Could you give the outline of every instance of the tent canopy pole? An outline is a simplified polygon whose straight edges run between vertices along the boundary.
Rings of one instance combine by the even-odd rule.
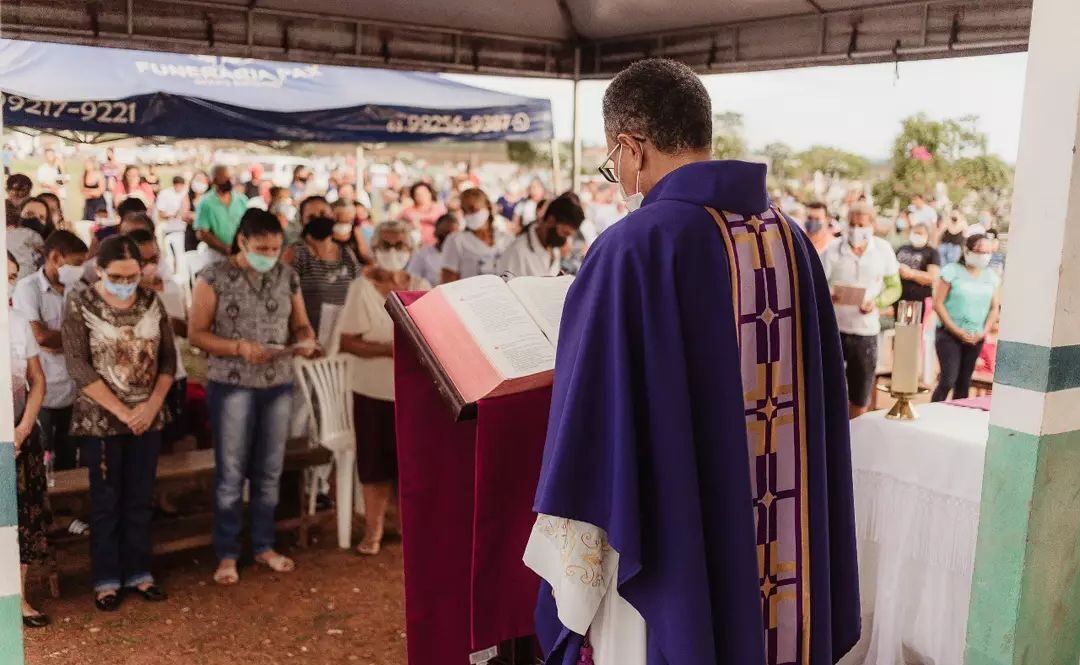
[[[572,144],[571,175],[572,189],[576,192],[581,192],[581,169],[582,153],[580,123],[580,97],[581,75],[581,50],[578,46],[574,51],[573,107],[572,126]]]

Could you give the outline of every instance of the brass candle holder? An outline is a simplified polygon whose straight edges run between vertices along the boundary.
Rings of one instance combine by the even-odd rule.
[[[911,400],[917,396],[929,392],[929,388],[920,386],[916,392],[893,392],[890,380],[890,385],[877,385],[878,390],[887,393],[897,401],[886,415],[885,418],[891,420],[903,420],[910,421],[917,420],[919,416],[913,405]]]

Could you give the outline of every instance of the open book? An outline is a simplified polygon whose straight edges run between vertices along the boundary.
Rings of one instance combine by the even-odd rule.
[[[405,308],[422,340],[414,340],[429,351],[438,366],[435,370],[445,375],[462,402],[467,405],[483,398],[521,392],[551,384],[563,303],[573,277],[520,277],[506,281],[494,275],[483,275],[438,286]],[[425,356],[425,349],[417,348]]]

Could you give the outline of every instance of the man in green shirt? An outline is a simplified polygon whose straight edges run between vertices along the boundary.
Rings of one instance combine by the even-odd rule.
[[[232,243],[243,215],[247,208],[247,199],[242,193],[233,190],[232,173],[228,166],[218,165],[212,171],[213,189],[205,195],[198,205],[194,227],[200,241],[204,242],[211,248],[223,256],[228,256],[231,252]]]

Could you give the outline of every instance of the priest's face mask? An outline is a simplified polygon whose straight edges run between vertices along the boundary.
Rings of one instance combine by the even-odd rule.
[[[599,172],[607,181],[618,185],[628,210],[632,212],[639,208],[645,195],[641,190],[641,173],[643,164],[645,139],[624,134],[620,134],[616,139],[616,144],[609,153],[605,161],[599,168]],[[632,194],[628,193],[624,183],[634,181],[634,190]]]

